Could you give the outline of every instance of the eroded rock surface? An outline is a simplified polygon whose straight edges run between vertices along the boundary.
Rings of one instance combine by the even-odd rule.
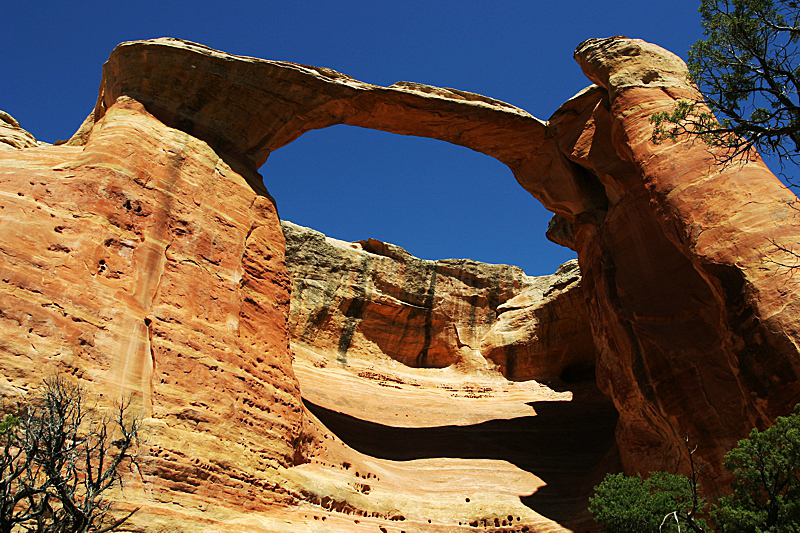
[[[576,58],[589,78],[598,84],[562,106],[549,122],[564,154],[594,175],[606,191],[608,209],[574,218],[574,234],[598,349],[598,382],[621,411],[617,438],[628,470],[686,469],[686,451],[682,438],[688,434],[708,466],[704,474],[709,482],[724,473],[720,467],[722,455],[753,427],[765,427],[778,415],[788,413],[800,398],[798,339],[798,278],[785,265],[791,265],[792,255],[778,249],[798,250],[798,199],[771,174],[757,155],[725,165],[718,163],[726,155],[694,139],[654,144],[649,118],[653,113],[671,109],[677,99],[700,97],[695,88],[688,84],[685,64],[676,56],[640,39],[592,39],[578,46]]]
[[[616,451],[627,471],[686,470],[685,434],[696,442],[710,489],[720,480],[722,455],[753,426],[764,427],[800,400],[798,334],[800,278],[789,269],[799,248],[797,200],[756,157],[721,167],[718,154],[692,139],[654,144],[649,116],[683,98],[697,98],[679,58],[644,41],[619,37],[582,42],[575,57],[594,85],[565,103],[546,123],[509,104],[463,91],[402,82],[386,87],[369,85],[328,69],[235,56],[173,38],[122,43],[105,64],[99,100],[79,132],[64,146],[43,146],[4,114],[0,126],[1,393],[8,398],[28,392],[51,369],[69,373],[108,400],[132,393],[148,432],[142,476],[125,495],[127,505],[142,505],[131,526],[139,530],[211,529],[245,531],[311,531],[328,518],[331,530],[393,530],[468,531],[475,527],[521,529],[526,521],[542,531],[583,524],[584,489],[605,469],[616,469]],[[274,204],[255,169],[273,152],[309,130],[342,123],[445,140],[491,155],[509,166],[522,186],[558,215],[548,235],[578,252],[581,281],[569,266],[541,285],[511,267],[480,267],[468,261],[425,262],[379,240],[345,245],[314,236],[294,299],[302,304],[289,319],[290,279],[284,260],[284,238]],[[489,456],[467,446],[469,435],[485,439],[498,432],[514,446],[493,442]],[[589,376],[595,355],[597,384],[613,401],[620,419],[586,382],[566,386]],[[493,495],[476,506],[455,505],[466,489]],[[532,381],[511,383],[494,368],[514,379],[561,377],[550,388]],[[417,478],[403,461],[431,460]],[[533,406],[534,418],[498,426],[496,420],[528,417]],[[585,475],[563,470],[569,456]],[[570,420],[575,426],[559,434],[557,420]],[[414,445],[427,437],[436,445],[422,451]],[[404,427],[436,429],[426,433],[396,432]],[[442,457],[451,439],[459,455]],[[294,374],[289,331],[296,337]],[[576,427],[587,427],[592,439],[581,439]],[[616,446],[603,437],[616,426]],[[401,456],[404,441],[416,454]],[[396,439],[383,453],[380,440]]]
[[[31,134],[22,128],[16,119],[4,111],[0,110],[0,150],[16,149],[37,146],[40,144]]]
[[[594,373],[595,354],[576,260],[565,264],[554,276],[528,277],[519,268],[467,260],[422,261],[395,245],[371,239],[351,243],[329,238],[319,232],[284,221],[287,265],[293,286],[289,326],[292,333],[293,366],[307,407],[331,434],[313,450],[311,462],[292,471],[309,485],[308,498],[346,514],[404,518],[398,527],[438,531],[457,526],[557,531],[563,526],[578,529],[592,526],[585,509],[588,496],[605,471],[619,467],[613,436],[617,421],[615,408],[596,388]],[[338,480],[338,490],[331,487],[332,478]]]
[[[2,245],[0,249],[0,323],[3,333],[0,343],[0,390],[7,401],[34,388],[50,371],[71,375],[109,402],[133,393],[133,409],[145,417],[141,462],[144,485],[133,479],[125,494],[126,505],[144,507],[134,518],[133,526],[151,531],[223,502],[223,506],[204,515],[212,522],[224,518],[225,509],[262,511],[274,504],[294,501],[275,473],[279,467],[292,465],[303,418],[300,397],[291,367],[285,318],[288,313],[290,283],[283,261],[283,238],[272,200],[256,194],[243,178],[202,141],[162,124],[133,99],[120,98],[96,125],[85,147],[36,147],[4,151],[0,163]]]
[[[205,140],[220,153],[241,161],[255,169],[266,161],[270,152],[278,149],[308,131],[338,124],[346,124],[402,134],[435,138],[470,148],[496,158],[509,166],[520,184],[558,213],[579,213],[591,207],[596,195],[580,173],[576,174],[557,146],[545,123],[518,107],[474,93],[408,82],[398,82],[387,88],[368,84],[331,69],[226,54],[196,43],[165,38],[124,43],[117,46],[104,66],[99,99],[88,122],[99,119],[121,94],[134,98],[165,123]]]
[[[286,239],[286,259],[293,285],[289,325],[293,343],[313,348],[321,352],[335,352],[338,362],[347,363],[349,353],[368,359],[387,357],[411,367],[426,368],[456,367],[465,372],[479,373],[496,369],[509,379],[557,379],[566,368],[593,370],[595,353],[576,261],[568,263],[552,276],[529,277],[519,267],[487,264],[467,259],[430,261],[416,258],[398,246],[371,239],[349,243],[326,237],[319,232],[284,221],[283,228]]]

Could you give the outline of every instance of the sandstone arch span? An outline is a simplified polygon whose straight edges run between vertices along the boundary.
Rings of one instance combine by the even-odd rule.
[[[410,253],[423,258],[470,258],[489,263],[501,263],[519,266],[530,275],[551,274],[563,262],[576,257],[575,252],[546,240],[545,230],[552,215],[533,196],[522,191],[508,167],[496,159],[463,147],[429,138],[396,135],[381,131],[345,125],[337,125],[320,130],[311,131],[273,153],[259,170],[270,193],[276,199],[281,218],[299,223],[338,239],[359,240],[368,236],[409,248]],[[480,253],[473,245],[481,242]]]
[[[341,123],[441,139],[491,155],[509,166],[520,184],[559,217],[552,238],[577,250],[597,357],[598,383],[620,412],[617,440],[627,470],[684,469],[683,435],[692,434],[706,463],[709,482],[720,476],[720,456],[752,426],[763,426],[800,400],[799,326],[800,278],[779,265],[795,259],[775,246],[798,250],[797,201],[757,158],[723,168],[701,143],[652,144],[648,117],[682,97],[696,97],[678,57],[635,38],[590,39],[578,47],[575,58],[595,85],[566,102],[546,123],[511,105],[467,92],[405,83],[377,88],[328,69],[234,56],[175,39],[123,43],[107,62],[95,111],[67,145],[3,151],[3,319],[8,333],[3,340],[3,394],[23,392],[44,363],[69,371],[89,383],[112,383],[141,392],[150,417],[149,470],[162,484],[153,489],[154,497],[195,508],[199,502],[224,501],[237,508],[260,511],[295,498],[277,472],[302,460],[304,447],[313,445],[291,367],[286,326],[289,297],[283,238],[275,208],[255,170],[271,153],[308,130]]]
[[[518,181],[554,212],[570,217],[589,209],[587,185],[560,151],[545,123],[519,108],[478,94],[401,81],[389,87],[367,84],[330,69],[234,56],[192,43],[171,39],[152,40],[119,44],[104,67],[104,76],[93,120],[99,119],[121,94],[143,102],[148,110],[165,122],[205,140],[220,152],[245,162],[251,170],[259,168],[272,152],[310,130],[341,124],[438,139],[470,148],[496,158],[510,167]]]

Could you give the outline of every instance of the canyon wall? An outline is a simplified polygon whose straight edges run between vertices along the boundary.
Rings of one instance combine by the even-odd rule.
[[[642,40],[591,39],[578,46],[575,57],[588,77],[597,84],[560,107],[548,123],[563,153],[600,181],[608,199],[605,210],[577,215],[572,221],[585,289],[590,296],[590,312],[598,353],[598,382],[621,411],[618,437],[627,469],[643,471],[655,465],[668,470],[685,469],[684,437],[688,435],[706,464],[706,480],[725,475],[720,466],[722,455],[753,427],[765,428],[777,415],[788,414],[800,399],[797,314],[799,282],[790,268],[795,256],[785,250],[798,250],[798,199],[775,178],[756,154],[724,164],[726,153],[693,138],[653,143],[650,115],[672,109],[678,99],[700,99],[700,94],[689,84],[685,64],[676,56]]]
[[[3,293],[0,392],[8,399],[27,393],[49,370],[70,373],[109,400],[132,393],[149,435],[142,470],[156,483],[138,487],[129,501],[150,507],[138,528],[187,512],[209,523],[224,523],[232,509],[262,511],[298,503],[306,493],[287,482],[286,470],[300,466],[320,451],[325,429],[303,407],[291,360],[290,332],[300,347],[335,346],[339,359],[354,353],[424,368],[451,366],[470,371],[496,368],[512,379],[586,378],[595,357],[597,383],[620,412],[615,439],[626,471],[686,470],[685,435],[697,445],[709,486],[722,475],[721,456],[752,427],[764,427],[800,400],[798,334],[800,279],[788,268],[798,248],[797,198],[776,179],[756,155],[722,166],[719,153],[692,138],[654,144],[649,116],[697,95],[679,58],[647,42],[619,37],[582,42],[574,55],[593,85],[568,101],[546,123],[515,107],[474,93],[404,82],[383,88],[328,69],[235,56],[172,38],[119,44],[105,65],[98,102],[78,132],[63,147],[40,144],[7,115],[0,116],[0,269]],[[318,234],[287,230],[297,305],[290,316],[290,278],[284,258],[284,237],[273,202],[256,171],[272,152],[310,130],[341,123],[448,141],[491,155],[509,166],[520,184],[557,215],[547,234],[577,251],[581,280],[569,266],[541,285],[511,267],[478,268],[468,261],[422,261],[382,241],[335,244]]]
[[[372,239],[346,243],[284,220],[287,266],[293,283],[289,320],[294,369],[306,407],[335,437],[364,455],[358,456],[324,442],[325,453],[314,452],[311,464],[299,468],[313,471],[319,462],[357,465],[358,471],[377,459],[392,459],[392,470],[379,475],[381,481],[370,481],[370,497],[390,483],[395,515],[406,516],[407,522],[396,527],[411,531],[415,519],[422,521],[421,531],[439,531],[442,526],[496,526],[498,531],[555,531],[593,527],[586,510],[589,493],[607,471],[620,469],[614,436],[618,416],[613,404],[596,388],[594,370],[596,356],[576,260],[569,261],[551,276],[530,277],[514,266],[487,264],[467,259],[422,260],[398,246]],[[363,500],[340,495],[343,509],[365,510]],[[430,482],[444,475],[450,482]]]
[[[390,358],[411,367],[426,368],[455,367],[467,373],[497,370],[510,380],[557,380],[565,370],[583,369],[591,373],[596,358],[576,261],[569,262],[552,276],[530,277],[516,266],[492,265],[466,259],[429,261],[416,258],[400,247],[372,239],[351,243],[338,241],[313,230],[283,221],[286,240],[286,260],[293,286],[289,326],[292,342],[325,352],[335,350],[340,363],[347,363],[348,353],[356,353],[359,358]]]
[[[513,106],[471,93],[402,82],[387,88],[366,84],[330,70],[228,56],[193,44],[163,40],[119,45],[108,61],[94,117],[99,117],[122,93],[143,102],[161,120],[208,140],[217,150],[257,167],[274,151],[310,129],[342,123],[446,140],[490,155],[509,165],[520,184],[571,225],[582,273],[600,365],[599,381],[621,411],[619,440],[625,465],[631,470],[685,468],[684,435],[695,435],[712,478],[720,474],[720,456],[752,426],[762,427],[779,414],[787,412],[798,398],[796,328],[797,282],[780,264],[788,260],[774,243],[791,250],[795,247],[795,199],[757,158],[721,167],[715,153],[693,139],[653,144],[649,116],[697,93],[688,83],[686,67],[677,56],[637,39],[611,38],[586,41],[577,49],[576,58],[595,85],[569,101],[546,123]],[[257,102],[247,113],[233,113],[235,101]],[[194,66],[181,84],[171,83],[186,64]]]

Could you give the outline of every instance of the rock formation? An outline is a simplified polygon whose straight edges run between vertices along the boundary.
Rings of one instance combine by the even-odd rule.
[[[105,64],[98,103],[78,132],[63,147],[40,144],[5,113],[0,118],[1,393],[6,399],[26,393],[49,371],[69,373],[108,400],[132,393],[149,435],[142,455],[143,475],[124,496],[129,505],[142,505],[131,526],[146,531],[205,528],[244,531],[304,531],[324,521],[331,530],[453,531],[487,527],[505,531],[583,526],[586,489],[597,476],[621,462],[627,471],[686,470],[685,434],[697,444],[708,488],[716,487],[722,455],[753,426],[762,427],[800,401],[798,335],[800,279],[787,267],[796,260],[798,202],[756,156],[720,166],[721,154],[692,139],[653,144],[649,116],[697,95],[679,58],[643,41],[618,37],[584,41],[574,55],[593,85],[569,100],[546,123],[513,106],[472,93],[403,82],[387,87],[373,86],[328,69],[230,55],[174,38],[122,43]],[[343,244],[286,224],[286,242],[273,202],[256,170],[270,154],[309,130],[342,123],[440,139],[488,154],[509,165],[520,184],[556,214],[547,235],[577,251],[580,281],[572,264],[547,279],[530,279],[517,269],[462,261],[423,261],[379,240]],[[593,391],[593,366],[598,384],[616,409]],[[616,425],[616,445],[605,437]]]
[[[283,230],[286,237],[286,261],[293,284],[289,331],[293,343],[324,352],[335,351],[340,362],[347,363],[348,353],[356,352],[360,358],[390,358],[411,367],[424,368],[444,368],[449,366],[477,373],[495,368],[510,380],[551,380],[578,369],[592,373],[596,356],[580,285],[577,261],[566,263],[555,275],[536,278],[527,276],[518,267],[486,264],[466,259],[430,261],[415,258],[398,246],[371,239],[351,244],[328,238],[313,230],[283,221]]]
[[[563,152],[601,183],[609,203],[604,210],[576,215],[572,222],[585,290],[591,295],[589,311],[599,352],[597,381],[621,411],[617,438],[628,470],[685,468],[684,435],[691,436],[707,465],[707,480],[720,475],[720,459],[751,427],[764,427],[778,415],[788,413],[800,398],[797,315],[799,283],[786,266],[795,256],[780,249],[798,249],[798,199],[775,178],[757,156],[723,165],[724,153],[692,139],[657,144],[652,141],[649,117],[655,112],[671,109],[677,99],[700,97],[687,80],[685,64],[676,56],[641,40],[591,39],[579,45],[575,56],[587,76],[598,85],[564,104],[548,123]]]
[[[555,527],[551,520],[575,528],[588,524],[585,508],[591,488],[607,469],[619,468],[613,438],[617,412],[594,384],[595,353],[575,260],[567,263],[553,276],[527,277],[518,267],[486,264],[471,260],[422,261],[397,246],[371,239],[350,243],[328,238],[319,232],[283,221],[287,265],[292,281],[292,300],[289,321],[294,368],[306,406],[337,437],[364,456],[324,440],[325,452],[314,451],[311,463],[302,467],[303,475],[328,478],[330,471],[319,472],[319,465],[368,465],[381,458],[379,481],[366,482],[373,490],[391,485],[393,512],[410,520],[432,520],[431,531],[444,525],[493,524],[518,532],[523,526],[545,531]],[[351,513],[380,507],[379,493],[371,490],[368,498],[339,493],[337,506]],[[441,470],[454,469],[459,488],[436,488]],[[488,461],[503,473],[499,476],[486,471]],[[499,487],[512,478],[522,483]]]
[[[4,151],[0,171],[3,242],[0,257],[3,327],[0,390],[6,398],[29,390],[51,371],[71,374],[111,401],[132,392],[135,406],[146,418],[142,467],[145,478],[160,480],[146,485],[150,510],[137,519],[144,525],[171,521],[176,508],[202,509],[219,500],[246,510],[263,510],[272,502],[291,501],[277,479],[274,469],[292,464],[303,416],[300,395],[292,374],[285,321],[288,310],[290,285],[283,261],[283,234],[267,230],[279,224],[271,198],[260,196],[204,142],[158,121],[134,100],[122,97],[95,127],[85,147],[37,147]]]
[[[21,128],[17,120],[7,113],[0,110],[0,150],[4,150],[24,148],[38,146],[39,142],[28,132]]]

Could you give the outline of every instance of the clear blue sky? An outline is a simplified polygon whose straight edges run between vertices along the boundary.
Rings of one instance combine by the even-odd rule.
[[[103,63],[118,42],[168,36],[196,41],[230,53],[330,67],[367,82],[384,85],[403,80],[468,90],[509,102],[545,120],[564,101],[589,84],[572,58],[574,47],[586,38],[624,35],[654,42],[685,58],[688,47],[702,35],[697,0],[657,1],[471,1],[263,1],[244,3],[215,1],[49,2],[3,1],[0,11],[3,29],[0,33],[0,108],[12,114],[37,138],[49,142],[70,137],[94,105]],[[546,240],[544,234],[550,215],[517,184],[507,167],[485,155],[435,140],[400,136],[345,126],[311,132],[273,154],[261,171],[282,217],[344,240],[374,238],[398,244],[423,259],[468,257],[488,262],[514,264],[533,275],[553,273],[559,264],[575,254]]]

